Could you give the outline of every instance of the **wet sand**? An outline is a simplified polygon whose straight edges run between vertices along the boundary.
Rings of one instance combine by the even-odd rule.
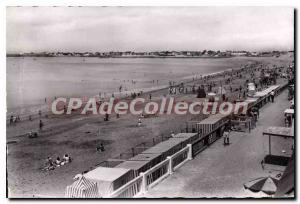
[[[162,135],[169,136],[171,131],[178,132],[185,129],[185,123],[195,117],[194,115],[162,115],[158,117],[143,118],[143,126],[137,127],[138,116],[128,114],[117,118],[113,115],[110,121],[105,121],[103,116],[96,115],[63,117],[43,119],[45,126],[39,137],[34,139],[30,139],[22,135],[29,131],[38,129],[38,120],[21,122],[13,126],[7,126],[7,141],[15,141],[18,143],[12,143],[7,145],[7,159],[8,185],[10,192],[9,197],[62,197],[66,186],[72,184],[74,175],[91,168],[109,158],[113,158],[124,152],[130,152],[131,148],[146,141],[152,142],[154,137],[156,142],[160,142]],[[58,156],[62,157],[66,153],[70,154],[73,159],[73,163],[57,168],[52,171],[41,171],[47,157],[50,156],[55,159]],[[283,66],[285,67],[291,63],[292,59],[287,56],[283,56],[279,58],[270,57],[268,61],[263,61],[264,64]],[[163,89],[152,93],[152,100],[160,100],[163,95],[168,93],[168,90]],[[197,95],[191,94],[176,94],[175,100],[195,99]],[[245,74],[242,79],[237,79],[233,81],[232,87],[238,87],[244,84],[245,80],[249,79],[249,75]],[[101,142],[105,145],[106,151],[102,153],[97,153],[96,148]],[[226,94],[232,102],[237,96],[238,92]],[[224,80],[223,76],[212,80],[217,81]],[[100,135],[97,134],[100,128]]]

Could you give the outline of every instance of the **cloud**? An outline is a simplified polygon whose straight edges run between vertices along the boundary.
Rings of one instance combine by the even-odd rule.
[[[284,7],[168,7],[7,7],[7,52],[47,51],[88,51],[135,50],[139,51],[160,50],[194,50],[213,49],[217,50],[240,49],[253,50],[276,49],[293,49],[293,9]]]

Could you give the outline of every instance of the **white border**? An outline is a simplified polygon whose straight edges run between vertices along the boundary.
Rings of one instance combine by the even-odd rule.
[[[1,186],[0,190],[1,194],[1,203],[8,203],[9,199],[5,199],[6,185],[6,161],[6,132],[5,128],[6,108],[6,56],[6,32],[5,27],[6,23],[5,12],[6,6],[82,6],[285,6],[299,9],[299,0],[200,0],[202,1],[196,0],[129,0],[125,1],[117,0],[101,0],[103,1],[95,0],[53,0],[49,1],[43,0],[2,0],[0,3],[0,42],[1,46],[0,51],[1,57],[0,64],[1,62],[0,85],[0,92],[2,100],[0,100],[0,109],[1,119],[0,123],[1,135],[0,143],[1,147],[0,157],[1,167]],[[121,201],[94,201],[96,202],[115,203]],[[217,201],[199,201],[202,202],[214,203],[222,201],[221,200]],[[162,200],[153,200],[157,203],[166,202]],[[59,200],[55,203],[62,203],[66,201]],[[298,69],[297,74],[297,78],[300,78]],[[297,94],[299,97],[299,86],[298,88]],[[297,126],[299,126],[299,120],[297,120]],[[257,202],[257,200],[253,200],[249,202]],[[297,23],[297,28],[299,25],[299,20]],[[89,201],[79,201],[86,203]],[[43,201],[34,201],[40,203]],[[298,148],[299,146],[299,138],[298,140]],[[173,200],[167,202],[175,202]],[[295,157],[299,159],[299,156]],[[299,54],[297,56],[298,59]]]

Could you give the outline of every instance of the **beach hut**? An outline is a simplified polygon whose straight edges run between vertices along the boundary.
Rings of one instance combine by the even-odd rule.
[[[275,93],[277,89],[281,87],[278,85],[274,85],[267,88],[262,91],[257,92],[252,96],[256,98],[264,97],[268,96],[272,91],[275,91]]]
[[[209,144],[210,144],[214,142],[217,138],[222,136],[223,134],[224,129],[225,125],[228,121],[228,115],[223,115],[225,114],[217,113],[219,114],[212,115],[209,117],[203,120],[199,123],[197,123],[197,132],[201,135],[199,136],[204,137],[208,136],[206,142],[204,143]]]
[[[97,183],[89,181],[83,176],[80,177],[80,178],[71,185],[66,187],[65,196],[65,198],[97,198],[99,197]]]
[[[95,169],[90,171],[85,174],[84,173],[85,178],[93,182],[97,183],[98,189],[99,197],[107,197],[113,192],[134,178],[133,170],[121,168],[112,168],[98,167]]]
[[[199,134],[197,133],[180,133],[176,134],[173,138],[170,139],[174,139],[181,140],[182,142],[182,146],[184,147],[188,144],[192,144],[200,138]]]
[[[151,168],[162,161],[163,161],[161,154],[157,153],[147,154],[142,153],[140,154],[139,154],[129,159],[129,161],[146,161],[147,163],[147,165],[145,165],[147,170]]]
[[[182,141],[180,140],[173,140],[169,139],[154,146],[143,152],[141,153],[146,154],[151,154],[155,153],[156,154],[160,154],[162,158],[162,160],[166,159],[167,156],[170,156],[181,150],[183,148],[182,145]]]
[[[225,124],[228,120],[228,115],[223,114],[219,113],[217,114],[211,115],[207,118],[198,123],[197,126],[198,133],[200,133],[200,135],[204,135],[209,133]]]
[[[123,168],[130,169],[134,171],[134,177],[135,177],[139,176],[141,172],[144,172],[151,168],[150,163],[149,165],[149,161],[135,161],[127,160],[129,161],[125,161],[116,166],[116,168]]]

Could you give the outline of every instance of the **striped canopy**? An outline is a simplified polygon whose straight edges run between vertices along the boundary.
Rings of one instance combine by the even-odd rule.
[[[278,180],[269,176],[270,177],[264,177],[258,178],[248,182],[249,183],[244,184],[244,186],[245,188],[250,190],[254,192],[258,192],[261,191],[265,193],[270,195],[275,193],[277,189]]]
[[[98,190],[97,183],[92,182],[87,179],[83,176],[80,178],[71,185],[66,187],[65,196],[67,198],[98,198]]]

